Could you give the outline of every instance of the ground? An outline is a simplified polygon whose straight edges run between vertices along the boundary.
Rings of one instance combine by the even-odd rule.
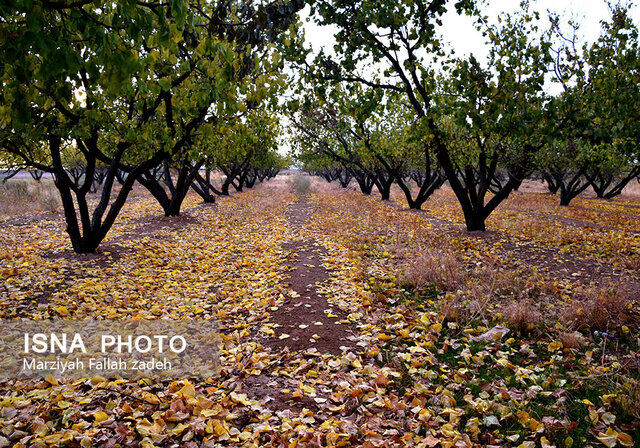
[[[0,446],[314,446],[525,447],[632,446],[640,444],[638,292],[640,288],[640,198],[629,194],[607,202],[585,195],[563,208],[535,182],[524,185],[489,219],[486,232],[467,233],[452,193],[444,187],[419,212],[405,210],[399,190],[387,202],[305,176],[281,176],[250,191],[220,199],[216,205],[202,204],[197,196],[188,196],[180,218],[161,218],[161,208],[139,188],[95,255],[72,254],[59,211],[37,211],[0,217],[0,311],[3,318],[213,319],[219,323],[219,374],[212,378],[175,378],[134,381],[100,378],[65,380],[3,379],[0,406]]]

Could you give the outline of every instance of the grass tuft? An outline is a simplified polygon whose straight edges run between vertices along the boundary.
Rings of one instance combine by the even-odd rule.
[[[561,320],[568,328],[585,331],[612,331],[622,326],[627,320],[627,311],[629,303],[625,295],[615,288],[599,288],[580,292],[574,297],[574,301],[561,316]]]
[[[307,194],[310,192],[311,182],[310,176],[303,174],[299,174],[290,176],[287,182],[294,191],[299,194]]]
[[[399,276],[400,285],[415,291],[423,291],[433,285],[440,291],[454,291],[465,283],[464,271],[461,266],[461,262],[458,260],[453,252],[449,250],[432,249],[428,249],[421,252],[405,266]]]
[[[521,335],[529,335],[534,333],[541,325],[541,314],[530,300],[520,300],[510,304],[504,309],[504,313],[508,327],[518,334]]]
[[[59,195],[53,183],[47,180],[39,182],[29,179],[11,179],[5,182],[0,182],[0,213],[7,215],[17,215],[26,213],[49,212],[54,212],[60,207],[60,200]]]

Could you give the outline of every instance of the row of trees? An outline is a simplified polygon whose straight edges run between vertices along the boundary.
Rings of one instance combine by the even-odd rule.
[[[297,12],[305,5],[303,0],[201,2],[192,0],[95,2],[91,1],[8,0],[0,4],[0,81],[2,85],[0,109],[0,163],[7,167],[22,166],[53,174],[61,198],[69,235],[75,252],[93,252],[109,231],[136,181],[147,187],[168,215],[177,215],[191,185],[209,203],[215,194],[228,194],[230,185],[239,190],[273,174],[286,163],[275,151],[279,128],[277,117],[278,94],[287,84],[282,72],[283,61],[297,44]],[[210,171],[219,168],[228,176],[219,190],[211,184]],[[88,194],[95,189],[96,178],[102,185],[99,201],[88,201]],[[119,179],[122,188],[113,188]]]
[[[314,11],[320,24],[338,26],[336,56],[319,55],[312,65],[307,66],[305,89],[315,93],[292,105],[297,157],[306,169],[346,183],[353,177],[364,193],[370,193],[374,184],[386,200],[393,182],[403,190],[410,208],[420,208],[432,193],[448,180],[462,208],[468,230],[485,230],[485,220],[527,176],[537,173],[545,177],[551,189],[560,192],[560,204],[565,205],[591,184],[599,197],[612,198],[640,173],[640,160],[638,127],[640,90],[640,55],[638,51],[638,32],[630,17],[628,5],[611,5],[611,20],[602,23],[602,34],[594,44],[578,47],[576,24],[562,24],[558,16],[549,16],[549,26],[542,30],[540,18],[524,0],[518,13],[502,16],[497,24],[488,24],[471,0],[454,2],[458,12],[476,16],[490,49],[488,60],[460,59],[445,51],[436,27],[450,2],[445,1],[314,1]],[[560,94],[548,94],[550,82],[560,87]],[[417,184],[417,191],[409,186],[411,180]]]
[[[545,30],[525,0],[518,14],[503,16],[498,24],[488,24],[472,0],[311,0],[311,14],[322,24],[337,27],[335,55],[319,54],[314,61],[307,61],[297,18],[305,0],[209,1],[186,0],[152,1],[119,0],[101,4],[88,0],[7,0],[0,5],[0,163],[4,168],[25,167],[36,173],[51,172],[61,196],[69,236],[76,252],[94,251],[117,218],[135,182],[143,184],[170,215],[177,215],[189,187],[208,201],[271,176],[287,163],[275,151],[280,131],[278,116],[288,79],[283,73],[283,60],[297,61],[302,80],[296,99],[288,104],[294,129],[296,155],[307,169],[338,177],[344,185],[354,178],[366,194],[376,186],[386,200],[394,183],[402,189],[411,208],[419,208],[447,180],[458,199],[469,230],[484,230],[486,217],[527,177],[538,170],[566,204],[590,183],[601,197],[612,197],[640,173],[637,129],[639,88],[638,35],[626,5],[612,6],[612,17],[593,46],[577,46],[577,29],[570,22],[568,34],[556,16]],[[444,47],[438,28],[449,5],[460,13],[475,16],[490,48],[488,60],[458,59]],[[221,186],[212,185],[210,172],[220,169],[227,178]],[[546,87],[551,79],[563,92],[551,96]],[[99,201],[89,201],[87,195],[95,189],[101,183]]]

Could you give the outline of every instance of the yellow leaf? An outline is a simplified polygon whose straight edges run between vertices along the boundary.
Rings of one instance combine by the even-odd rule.
[[[316,392],[316,389],[313,387],[308,385],[304,385],[303,384],[302,389],[307,395],[311,396],[315,396]]]
[[[329,432],[326,436],[326,441],[327,447],[331,447],[335,446],[340,436],[337,433],[333,432]]]
[[[543,436],[542,436],[540,440],[542,447],[543,448],[555,448],[555,445],[551,444],[547,438]]]
[[[109,415],[102,411],[99,411],[93,414],[95,421],[95,422],[100,423],[109,419]]]
[[[215,421],[213,424],[215,434],[219,437],[224,435],[228,433],[228,431],[226,427],[218,421]]]
[[[182,423],[178,423],[174,428],[172,431],[175,435],[180,435],[190,426]]]
[[[184,383],[186,383],[179,391],[184,397],[191,398],[195,397],[196,391],[195,393],[195,388],[190,383],[186,382]]]
[[[252,402],[247,399],[247,395],[245,394],[241,394],[233,392],[231,392],[230,397],[234,402],[242,404],[246,406],[249,406],[253,404]]]
[[[548,347],[548,351],[551,352],[557,351],[563,348],[563,346],[562,342],[558,341],[553,342],[549,343]]]
[[[526,441],[517,446],[516,448],[535,448],[535,442],[530,441]]]
[[[63,315],[68,315],[68,311],[66,307],[64,306],[58,306],[55,310],[58,314]]]
[[[600,432],[596,437],[597,439],[609,448],[613,448],[617,444],[618,440],[618,432],[609,427],[605,433]]]
[[[602,403],[605,405],[610,406],[612,405],[615,400],[615,398],[618,396],[615,394],[607,394],[609,395],[605,395],[601,396]]]
[[[160,402],[159,398],[154,394],[148,392],[144,392],[143,395],[144,399],[149,403],[154,404],[159,404]]]

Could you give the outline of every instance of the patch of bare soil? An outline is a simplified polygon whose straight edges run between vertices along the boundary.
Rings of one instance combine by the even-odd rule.
[[[147,215],[132,222],[133,226],[137,227],[136,232],[131,232],[125,233],[116,238],[118,241],[131,241],[146,237],[153,237],[154,239],[167,240],[172,238],[166,233],[178,231],[189,226],[199,224],[199,219],[188,214],[185,210],[178,216],[174,217],[170,217],[154,215]]]
[[[51,213],[39,213],[30,215],[8,216],[0,216],[0,228],[19,227],[33,224],[38,223],[42,221],[54,221],[63,218],[62,213],[58,212]]]
[[[277,310],[270,311],[269,322],[274,324],[274,334],[270,336],[258,336],[261,344],[268,350],[279,352],[282,366],[290,368],[289,360],[294,358],[298,363],[302,357],[306,362],[291,367],[294,373],[291,378],[273,375],[268,371],[245,378],[243,382],[243,389],[252,399],[261,401],[274,410],[296,414],[305,409],[318,410],[318,405],[313,399],[303,396],[295,398],[280,391],[284,389],[295,390],[298,382],[298,375],[309,369],[313,369],[317,359],[326,354],[339,355],[345,351],[357,351],[356,340],[356,328],[351,325],[338,322],[346,318],[346,314],[334,306],[330,305],[326,298],[318,292],[317,286],[329,278],[328,272],[319,264],[327,251],[312,238],[300,241],[293,240],[284,244],[285,260],[290,266],[287,284],[291,291]],[[292,228],[299,229],[309,220],[313,212],[305,196],[300,200],[291,205],[287,212],[287,219]]]
[[[302,351],[315,347],[320,353],[341,354],[344,347],[355,349],[353,340],[355,332],[349,325],[337,323],[347,316],[336,307],[330,305],[325,297],[318,293],[316,285],[328,279],[328,273],[320,266],[321,258],[326,251],[313,240],[300,242],[292,242],[282,246],[287,252],[287,258],[291,264],[289,286],[292,292],[278,310],[271,313],[270,321],[276,324],[275,335],[265,341],[267,346],[277,349],[287,348],[293,351]]]
[[[118,244],[114,244],[102,243],[93,253],[79,254],[71,250],[64,250],[60,252],[51,252],[43,255],[44,258],[52,260],[63,259],[81,263],[93,268],[106,268],[119,261],[122,254],[133,251],[133,249],[122,246]]]
[[[505,260],[506,259],[515,265],[528,266],[534,266],[545,273],[550,277],[556,279],[567,279],[587,285],[591,283],[602,286],[614,285],[623,290],[634,291],[640,291],[640,279],[629,272],[602,262],[596,259],[576,255],[562,251],[558,248],[548,246],[542,247],[530,241],[517,238],[510,238],[507,234],[493,231],[485,232],[466,232],[471,236],[482,239],[494,245]]]
[[[344,348],[355,350],[355,329],[347,324],[338,323],[347,316],[336,307],[330,305],[325,297],[318,293],[317,286],[330,276],[321,265],[322,257],[326,255],[326,250],[313,239],[301,241],[293,241],[283,244],[286,259],[290,264],[288,285],[292,291],[280,307],[271,313],[270,322],[275,324],[274,335],[262,341],[265,346],[277,350],[287,349],[293,351],[303,351],[314,347],[319,353],[342,354]],[[291,205],[287,212],[287,219],[292,228],[300,228],[309,220],[313,212],[305,195],[300,200]]]
[[[469,232],[462,225],[431,216],[428,212],[421,210],[412,210],[404,208],[400,205],[391,203],[392,207],[401,212],[419,214],[433,225],[435,231],[458,236],[462,235],[483,240],[493,245],[502,259],[508,260],[515,265],[535,266],[542,271],[546,272],[549,277],[556,279],[567,279],[580,282],[587,285],[592,282],[599,285],[615,285],[625,290],[634,291],[640,291],[640,277],[620,268],[614,267],[599,260],[564,252],[560,248],[548,246],[542,246],[531,241],[513,236],[503,232],[494,230]],[[565,225],[580,228],[608,229],[608,227],[595,225],[578,219],[553,216]],[[516,212],[543,215],[540,213],[523,211],[518,209],[510,209]]]
[[[315,364],[315,357],[320,357],[321,355],[314,351],[309,351],[302,354],[307,361],[297,367],[296,366],[290,367],[288,362],[293,358],[287,352],[283,353],[279,363],[291,369],[294,374],[291,377],[270,372],[263,372],[259,375],[253,375],[246,377],[243,381],[243,392],[247,394],[250,398],[265,404],[271,409],[278,411],[282,411],[289,412],[293,415],[297,415],[304,409],[308,409],[316,412],[319,408],[318,404],[311,398],[306,396],[296,396],[295,398],[289,393],[281,392],[284,390],[295,391],[300,381],[299,375],[304,375],[309,369],[313,369]],[[314,415],[314,418],[322,420],[322,413]]]

